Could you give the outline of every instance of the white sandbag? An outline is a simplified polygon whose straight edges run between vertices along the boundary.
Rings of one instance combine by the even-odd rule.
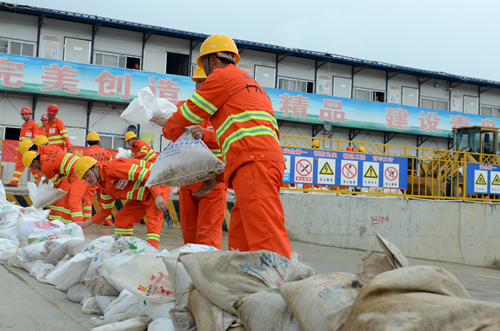
[[[44,283],[50,283],[47,278],[57,267],[52,264],[41,263],[37,268],[37,270],[33,269],[34,273],[34,275],[33,275],[37,281]]]
[[[164,262],[168,272],[172,286],[174,294],[176,306],[177,309],[182,310],[187,308],[188,304],[189,286],[192,282],[190,277],[185,268],[180,262],[167,258],[163,258],[163,262]]]
[[[170,318],[159,318],[161,319],[156,319],[148,325],[148,331],[176,331]]]
[[[118,152],[115,157],[116,159],[119,158],[124,158],[128,159],[131,158],[132,152],[131,154],[131,150],[124,149],[124,148],[119,147],[117,148]]]
[[[111,258],[104,261],[102,266],[97,270],[97,274],[101,276],[112,286],[121,292],[124,288],[116,283],[111,279],[111,275],[114,270],[122,264],[127,262],[131,260],[135,255],[134,251],[130,250],[129,251],[125,251]]]
[[[29,196],[31,201],[34,201],[36,196],[37,190],[37,185],[33,182],[29,182],[28,181],[27,186],[29,192]]]
[[[200,182],[207,180],[216,176],[224,171],[224,165],[208,148],[202,140],[196,140],[192,137],[191,128],[185,128],[185,132],[179,138],[175,143],[171,142],[159,155],[152,168],[151,173],[146,183],[147,187],[158,185],[173,186],[182,186]]]
[[[33,201],[33,207],[37,209],[41,209],[55,203],[61,199],[68,193],[60,189],[54,187],[53,183],[49,181],[46,185],[41,180],[38,186],[35,198]]]
[[[83,277],[83,281],[93,296],[101,295],[102,296],[118,296],[120,292],[115,288],[111,285],[108,282],[103,276],[97,276],[90,279]]]
[[[321,274],[298,281],[284,284],[279,288],[279,292],[292,313],[305,331],[328,330],[341,330],[348,312],[349,308],[343,309],[345,306],[350,307],[356,296],[360,287],[353,274],[335,272],[327,274]]]
[[[63,259],[75,246],[85,241],[78,239],[75,240],[70,240],[64,243],[59,245],[55,248],[51,249],[47,256],[44,260],[45,263],[49,263],[51,264],[56,263]],[[47,247],[48,243],[49,243],[53,242],[51,241],[45,243],[46,250],[48,251]]]
[[[180,254],[183,253],[194,253],[212,251],[219,251],[218,249],[212,246],[197,244],[186,244],[176,249],[172,250],[166,254],[165,258],[168,258],[173,260],[177,260]]]
[[[123,314],[138,302],[138,298],[131,293],[127,290],[123,290],[120,294],[118,298],[112,302],[109,305],[104,312],[104,314],[106,317],[119,314]]]
[[[143,301],[143,305],[141,308],[141,315],[145,315],[149,317],[153,320],[160,319],[170,319],[170,315],[169,311],[175,308],[176,304],[175,302],[168,302],[163,304],[159,304],[144,300]]]
[[[176,331],[197,331],[197,327],[196,322],[194,318],[188,310],[182,310],[172,309],[170,312],[171,319],[173,324]]]
[[[19,260],[18,266],[25,270],[26,271],[32,276],[31,274],[33,267],[33,265],[35,261],[24,257],[19,257],[18,255],[18,262]],[[42,260],[41,262],[43,262]]]
[[[118,296],[105,296],[97,295],[95,296],[96,300],[97,304],[98,304],[99,308],[102,312],[106,310],[106,309],[110,304],[110,303],[118,298]]]
[[[235,307],[237,310],[237,315],[240,319],[246,330],[251,331],[304,331],[294,316],[284,300],[276,290],[269,291],[263,291],[249,295],[243,299],[236,302]],[[314,330],[326,330],[318,328]],[[190,304],[191,306],[191,297]]]
[[[240,252],[236,251],[226,252],[202,252],[194,254],[182,255],[179,258],[191,278],[194,285],[202,294],[219,307],[235,315],[234,303],[253,293],[278,288],[281,284],[306,278],[314,275],[314,270],[300,261],[294,253],[291,260],[271,251],[262,250],[253,252]]]
[[[5,189],[2,182],[0,180],[0,201],[7,202],[6,196]]]
[[[6,252],[5,251],[16,248],[18,245],[19,247],[19,241],[17,238],[14,240],[2,238],[0,238],[0,252],[2,251]]]
[[[66,295],[68,299],[69,300],[73,302],[78,303],[82,302],[83,299],[89,295],[90,295],[90,293],[85,284],[81,283],[78,283],[69,288],[66,294]]]
[[[177,110],[177,106],[165,99],[160,98],[156,98],[149,87],[146,87],[138,91],[138,98],[134,99],[128,106],[120,116],[126,120],[133,122],[145,127],[154,127],[154,123],[149,121],[154,117],[161,117],[168,118]]]
[[[122,264],[115,269],[111,274],[111,280],[118,285],[129,291],[138,297],[156,303],[164,303],[175,300],[171,285],[165,265],[162,259],[162,255],[156,253],[144,254],[137,254],[128,262]]]
[[[43,260],[42,252],[45,252],[44,243],[45,242],[38,242],[40,243],[35,243],[31,244],[26,247],[23,248],[22,251],[23,252],[25,257],[29,259],[36,260]]]
[[[90,263],[90,259],[83,253],[78,254],[60,267],[47,276],[47,280],[52,284],[56,286],[59,286],[62,291],[66,292],[73,285],[81,282],[85,274]]]
[[[149,324],[152,321],[149,319],[136,317],[136,318],[131,319],[121,322],[113,323],[98,327],[91,329],[91,331],[142,331],[147,329]]]
[[[83,313],[91,315],[91,314],[102,315],[102,312],[99,307],[96,301],[95,297],[90,297],[84,301],[83,304],[82,309]]]

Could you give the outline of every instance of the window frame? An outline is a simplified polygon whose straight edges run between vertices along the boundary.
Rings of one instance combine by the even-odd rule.
[[[8,54],[26,56],[35,57],[37,45],[36,42],[24,41],[25,40],[12,39],[0,37],[0,41],[6,41],[7,43],[7,53],[0,53],[1,54]],[[34,46],[33,47],[33,54],[31,55],[23,55],[22,52],[24,43],[25,44]],[[21,54],[13,54],[12,51],[12,42],[13,42],[21,44]]]
[[[419,107],[422,108],[424,108],[425,107],[422,107],[422,100],[425,99],[433,102],[433,108],[426,108],[427,109],[441,110],[446,111],[450,111],[450,105],[449,100],[437,98],[435,98],[424,96],[420,96],[419,103]],[[445,102],[447,106],[447,109],[440,109],[436,108],[436,101]]]
[[[135,59],[139,59],[139,64],[142,69],[142,61],[143,61],[142,57],[134,56],[126,54],[117,53],[113,53],[104,51],[94,50],[93,63],[91,64],[95,65],[106,66],[106,67],[133,70],[132,68],[128,68],[126,67],[128,59],[131,58]],[[112,56],[116,56],[117,58],[116,65],[117,63],[116,67],[109,66],[104,64],[98,64],[96,63],[97,59],[97,54]],[[125,63],[125,67],[119,67],[120,60],[121,56],[125,58],[124,63]]]
[[[294,90],[286,89],[282,89],[284,90],[297,92],[302,93],[310,93],[312,92],[307,92],[308,88],[308,84],[313,84],[312,87],[313,92],[315,87],[314,85],[314,81],[305,79],[294,78],[290,77],[282,76],[278,76],[277,84],[277,88],[280,89],[280,80],[284,80],[291,81],[295,82],[295,88]],[[305,83],[306,90],[304,91],[298,91],[297,88],[299,82],[301,83]],[[313,94],[315,94],[314,91]]]

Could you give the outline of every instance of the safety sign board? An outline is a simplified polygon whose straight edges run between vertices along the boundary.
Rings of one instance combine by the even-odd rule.
[[[406,173],[408,168],[408,159],[404,157],[360,153],[356,152],[336,151],[332,151],[313,149],[282,147],[283,154],[285,159],[286,167],[283,182],[296,183],[304,183],[317,185],[321,185],[361,187],[370,187],[407,189],[408,181],[408,177]]]
[[[467,166],[467,171],[466,175],[467,179],[466,184],[466,193],[471,194],[500,194],[500,166],[495,165],[468,163]]]
[[[341,179],[340,184],[342,185],[357,186],[358,184],[358,161],[345,160],[341,160]]]
[[[313,181],[313,162],[314,162],[313,158],[305,157],[295,157],[295,182],[302,183],[312,183]]]
[[[365,187],[379,187],[379,169],[380,163],[374,162],[363,162],[363,182],[362,186]]]
[[[334,185],[335,185],[335,180],[336,164],[336,160],[334,159],[318,158],[318,166],[317,181],[319,184]]]
[[[399,165],[395,164],[384,164],[384,185],[383,183],[384,188],[398,188],[399,186]]]

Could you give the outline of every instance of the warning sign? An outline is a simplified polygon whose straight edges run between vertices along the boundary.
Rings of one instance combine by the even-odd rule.
[[[358,161],[345,160],[341,160],[341,179],[340,183],[341,185],[350,186],[357,186],[358,184]]]
[[[318,184],[333,185],[335,185],[335,174],[336,160],[332,159],[318,158],[318,169],[317,180]]]
[[[488,171],[480,170],[475,170],[474,173],[474,191],[477,192],[484,193],[488,193]]]
[[[295,157],[295,182],[304,183],[312,183],[313,181],[313,177],[312,173],[313,169],[313,158],[303,157]]]
[[[379,168],[380,164],[376,162],[363,162],[363,187],[378,187],[379,185]]]
[[[383,180],[384,180],[383,184],[384,188],[399,188],[399,164],[392,164],[384,163],[384,176]]]
[[[492,180],[491,178],[490,189],[490,193],[495,194],[496,194],[500,193],[500,172],[495,171],[491,171],[490,173]]]
[[[283,182],[290,182],[291,164],[291,156],[288,155],[284,155],[285,164],[286,166],[283,179]]]

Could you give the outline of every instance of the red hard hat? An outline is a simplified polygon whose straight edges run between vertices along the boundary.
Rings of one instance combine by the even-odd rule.
[[[347,146],[346,149],[348,151],[353,151],[353,148],[351,146]]]
[[[32,110],[28,107],[25,107],[21,109],[21,113],[22,115],[25,114],[32,114]]]
[[[43,114],[41,117],[41,120],[44,121],[48,120],[48,115],[47,114]]]
[[[54,104],[50,104],[52,105],[49,105],[47,109],[47,113],[54,115],[57,115],[58,113],[58,106]]]

